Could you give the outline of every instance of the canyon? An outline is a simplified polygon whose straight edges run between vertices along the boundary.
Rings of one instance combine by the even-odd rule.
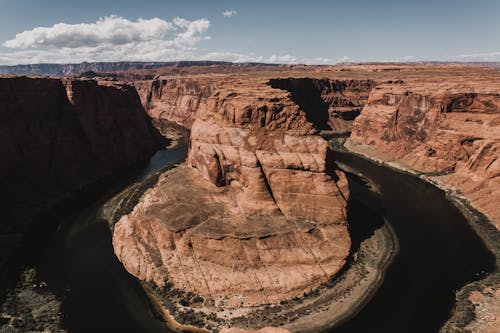
[[[166,140],[158,133],[142,108],[136,91],[129,85],[85,80],[14,77],[1,77],[0,82],[0,143],[2,154],[0,192],[2,215],[1,224],[1,255],[2,289],[4,289],[6,276],[11,270],[6,268],[31,242],[35,242],[50,229],[57,226],[39,221],[56,209],[64,210],[66,205],[71,207],[71,198],[78,192],[92,191],[98,184],[125,172],[135,165],[148,159],[151,154],[166,144]]]
[[[166,75],[159,76],[148,84],[150,88],[144,89],[143,81],[138,89],[145,107],[154,119],[164,119],[191,128],[190,149],[188,163],[213,183],[221,187],[230,186],[230,195],[236,198],[238,212],[245,212],[245,204],[267,209],[266,203],[258,203],[244,195],[248,188],[244,185],[242,195],[240,188],[240,166],[247,161],[246,150],[255,151],[255,142],[249,145],[241,130],[219,128],[228,121],[244,126],[257,136],[265,137],[270,134],[257,134],[269,124],[269,101],[263,96],[275,96],[274,90],[260,91],[265,82],[274,89],[289,92],[288,98],[305,113],[305,123],[295,126],[306,132],[309,124],[326,138],[347,137],[347,149],[379,162],[418,175],[453,194],[487,217],[497,229],[500,227],[497,204],[499,196],[498,144],[500,137],[498,131],[498,75],[494,70],[453,65],[443,66],[359,66],[279,73],[246,77],[244,83],[233,77],[202,74],[179,78]],[[280,204],[281,189],[276,196],[272,181],[267,179],[269,190],[284,215],[289,216]],[[264,155],[257,146],[256,156],[266,178],[266,162],[261,160]],[[288,164],[306,170],[303,159],[294,157]],[[287,156],[274,146],[280,156],[279,168],[287,168]],[[259,91],[253,102],[246,100],[253,89]],[[256,112],[260,114],[260,128],[253,125]],[[285,121],[279,127],[292,128],[292,124]],[[144,268],[143,261],[135,259],[135,263]],[[292,179],[288,175],[282,179],[285,183]],[[135,275],[148,279],[145,275],[135,271]],[[237,181],[238,190],[234,190],[232,183]],[[232,99],[243,100],[235,103]],[[288,121],[294,117],[287,115]]]
[[[314,133],[318,131],[307,119],[306,113],[290,100],[289,92],[273,89],[264,81],[258,82],[237,80],[222,83],[215,94],[208,100],[206,110],[199,109],[191,129],[190,146],[187,162],[188,168],[182,167],[165,176],[134,210],[131,214],[122,218],[115,227],[114,244],[118,256],[130,272],[147,280],[152,280],[159,286],[165,286],[166,276],[175,288],[195,293],[214,302],[219,299],[230,308],[279,302],[309,292],[332,277],[342,266],[350,248],[345,211],[348,190],[346,177],[338,170],[326,170],[327,142]],[[130,244],[127,235],[133,235],[134,245]],[[153,245],[147,240],[154,237],[157,243]],[[136,249],[146,249],[141,253],[133,253]],[[161,263],[152,260],[160,255]]]
[[[483,212],[500,228],[500,217],[494,205],[494,190],[499,179],[498,158],[499,122],[498,72],[484,67],[477,68],[458,65],[424,66],[410,65],[360,65],[318,68],[312,67],[308,72],[301,69],[261,75],[274,88],[290,91],[292,101],[305,110],[310,110],[308,120],[327,138],[345,133],[349,138],[347,144],[360,150],[365,147],[368,155],[370,151],[382,161],[400,163],[400,168],[428,175],[444,186],[458,190],[479,210]],[[155,121],[171,121],[190,128],[198,111],[206,112],[208,99],[220,84],[232,79],[222,75],[193,74],[180,77],[165,75],[149,81],[135,82],[145,108]]]
[[[496,226],[500,229],[500,213],[497,200],[500,183],[500,168],[499,151],[500,137],[499,118],[500,97],[497,84],[472,80],[465,86],[460,86],[462,81],[447,80],[446,82],[412,82],[396,85],[381,84],[372,93],[362,115],[355,120],[353,132],[349,139],[348,146],[366,153],[385,162],[397,163],[399,168],[408,169],[427,176],[444,187],[457,190],[470,201],[473,206],[485,214]],[[368,147],[374,147],[371,155]]]
[[[317,290],[336,282],[343,271],[353,271],[352,224],[346,213],[351,189],[345,172],[336,162],[336,148],[413,175],[444,190],[455,203],[471,214],[470,223],[498,259],[500,160],[500,74],[491,68],[456,65],[421,65],[387,64],[326,66],[238,66],[204,63],[177,67],[163,64],[126,68],[108,80],[105,73],[89,73],[99,79],[2,77],[0,81],[0,100],[5,101],[2,113],[2,165],[5,211],[14,223],[3,225],[5,236],[31,232],[36,217],[82,188],[132,167],[172,140],[189,146],[186,163],[163,172],[126,210],[121,209],[112,222],[114,252],[129,273],[138,278],[153,301],[176,320],[193,315],[203,319],[184,322],[198,327],[239,333],[239,328],[281,332],[265,321],[241,324],[236,320],[260,309],[264,311],[305,299],[315,299]],[[499,323],[500,297],[499,269],[457,294],[456,311],[443,328],[447,332],[466,330],[495,333]],[[472,306],[474,315],[464,322],[463,313]],[[88,69],[114,73],[116,67]]]

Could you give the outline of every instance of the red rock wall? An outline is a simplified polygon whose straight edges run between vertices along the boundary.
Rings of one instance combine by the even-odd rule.
[[[355,121],[350,141],[355,144],[368,146],[375,149],[371,154],[384,161],[395,161],[404,168],[428,174],[444,187],[460,191],[478,209],[500,226],[500,212],[497,207],[500,196],[500,162],[499,156],[500,146],[500,97],[498,88],[490,87],[474,90],[466,86],[445,88],[437,84],[423,84],[386,84],[378,86],[372,91],[368,102],[361,114]],[[366,154],[371,155],[366,149]]]
[[[153,119],[167,120],[178,124],[188,128],[193,124],[195,112],[206,109],[206,100],[212,94],[216,80],[209,77],[189,77],[185,78],[159,77],[153,80],[141,81],[137,81],[133,83],[139,94],[144,107]]]
[[[327,142],[317,134],[319,130],[306,114],[314,110],[305,110],[293,101],[290,91],[270,87],[266,78],[236,78],[223,81],[207,100],[206,107],[197,111],[195,120],[192,126],[187,164],[168,173],[145,195],[131,213],[121,218],[114,228],[113,243],[116,255],[130,273],[142,280],[153,282],[162,289],[167,279],[178,289],[218,301],[219,306],[235,307],[261,305],[299,297],[331,279],[343,266],[350,250],[350,239],[346,217],[346,209],[349,189],[346,177],[341,171],[326,168]]]
[[[45,211],[76,190],[146,159],[161,145],[163,140],[152,126],[141,104],[135,89],[131,86],[83,80],[14,77],[0,79],[0,173],[2,177],[1,187],[3,212],[2,224],[9,230],[23,231],[29,228],[32,218],[41,212]]]
[[[327,142],[316,134],[319,130],[303,108],[296,104],[288,91],[272,88],[265,82],[236,81],[222,84],[219,91],[210,98],[205,109],[198,112],[196,120],[192,128],[188,163],[194,167],[206,178],[218,186],[229,185],[239,208],[246,215],[257,213],[271,214],[278,210],[290,219],[299,218],[326,223],[345,223],[345,211],[348,186],[344,174],[337,170],[329,172],[326,169]]]
[[[331,130],[336,133],[350,132],[352,127],[352,122],[359,114],[367,100],[371,89],[375,86],[375,82],[371,80],[347,80],[325,79],[303,78],[288,78],[284,79],[274,79],[270,80],[270,85],[275,88],[283,89],[291,92],[292,99],[305,110],[310,110],[309,120],[316,124],[319,129],[326,130]]]
[[[368,98],[368,94],[375,84],[373,80],[343,80],[299,78],[283,78],[281,79],[272,79],[268,82],[272,87],[289,91],[294,102],[304,109],[311,110],[309,121],[314,122],[317,128],[332,130],[337,133],[350,132],[353,119],[357,116]],[[143,105],[153,119],[160,119],[174,122],[189,128],[194,121],[196,112],[205,110],[207,106],[207,101],[219,84],[225,80],[231,80],[226,77],[208,76],[192,76],[183,78],[177,77],[160,76],[152,80],[133,82],[139,93]]]

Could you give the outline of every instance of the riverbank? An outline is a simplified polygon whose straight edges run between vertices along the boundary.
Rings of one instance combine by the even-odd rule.
[[[365,236],[353,236],[353,248],[345,268],[327,283],[312,292],[296,298],[275,304],[253,307],[226,308],[218,306],[208,300],[175,289],[165,288],[160,290],[142,282],[151,300],[170,327],[175,330],[180,329],[194,331],[193,327],[207,327],[215,331],[230,327],[237,327],[247,329],[257,329],[267,326],[280,326],[295,332],[316,332],[329,329],[353,317],[374,294],[384,279],[385,271],[398,250],[397,240],[390,226],[379,218],[374,218],[374,213],[370,211],[359,202],[351,202],[347,209],[354,219],[351,223],[351,232],[361,234]],[[118,217],[129,211],[157,180],[158,176],[153,175],[139,183],[133,185],[105,204],[105,216],[114,223]]]
[[[500,275],[500,233],[495,224],[482,213],[473,207],[465,196],[457,190],[439,180],[438,175],[430,175],[417,172],[407,165],[391,158],[388,154],[376,152],[372,147],[356,144],[348,140],[342,146],[343,138],[330,141],[330,146],[336,149],[350,153],[367,160],[375,164],[386,167],[398,172],[416,177],[427,183],[431,184],[445,193],[446,197],[454,206],[458,208],[474,231],[494,255],[496,267],[494,271],[479,280],[466,284],[456,294],[456,305],[451,317],[441,329],[441,333],[448,333],[472,329],[472,332],[481,332],[496,333],[500,323]]]

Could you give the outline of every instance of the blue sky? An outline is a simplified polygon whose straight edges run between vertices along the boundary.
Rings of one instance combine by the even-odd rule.
[[[405,0],[285,1],[196,1],[184,0],[170,1],[88,0],[84,1],[38,0],[0,0],[0,64],[51,62],[108,61],[127,60],[162,61],[195,59],[297,63],[333,63],[341,61],[409,61],[423,60],[500,61],[500,0],[433,0],[409,1]]]

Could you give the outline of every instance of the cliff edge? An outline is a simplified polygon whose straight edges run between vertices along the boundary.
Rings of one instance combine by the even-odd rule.
[[[117,173],[125,171],[138,162],[143,162],[165,143],[152,124],[141,104],[135,89],[129,85],[89,80],[82,80],[24,77],[0,77],[0,149],[2,156],[0,160],[0,201],[2,216],[0,224],[2,264],[24,244],[27,235],[41,234],[55,223],[50,220],[42,219],[43,215],[76,193]]]
[[[349,189],[345,175],[340,171],[326,166],[327,142],[318,135],[319,129],[310,119],[307,111],[295,103],[289,91],[276,88],[266,79],[235,79],[221,82],[215,92],[210,95],[205,108],[198,110],[191,131],[190,143],[187,164],[165,173],[160,180],[141,200],[131,213],[121,218],[115,227],[113,237],[115,252],[129,272],[161,289],[176,290],[200,297],[199,301],[211,311],[219,312],[223,309],[235,309],[277,303],[301,296],[328,281],[341,269],[350,250],[350,240],[346,218],[346,208]]]

